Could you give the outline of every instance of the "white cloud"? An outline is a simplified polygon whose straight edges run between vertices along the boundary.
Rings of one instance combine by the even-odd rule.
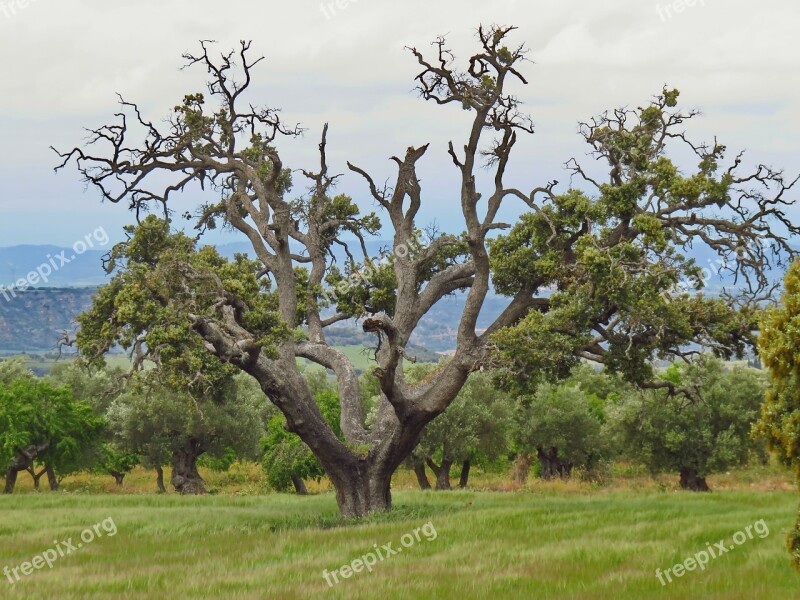
[[[53,178],[50,144],[64,147],[81,141],[81,125],[98,125],[114,113],[116,91],[141,104],[149,117],[159,119],[187,92],[202,89],[203,72],[180,71],[182,51],[197,49],[197,39],[217,39],[222,50],[242,39],[254,39],[254,50],[269,57],[259,71],[254,97],[266,104],[283,107],[285,119],[310,127],[306,138],[286,143],[287,162],[296,168],[310,166],[322,123],[330,121],[332,166],[341,172],[347,159],[374,170],[379,181],[393,174],[387,158],[413,144],[432,143],[423,171],[431,202],[425,216],[447,224],[453,213],[453,168],[444,152],[446,140],[464,138],[464,114],[457,109],[423,104],[412,92],[416,66],[404,45],[424,47],[438,34],[448,34],[453,47],[461,57],[474,48],[473,33],[479,22],[518,24],[517,39],[530,47],[529,86],[518,91],[537,122],[537,135],[520,146],[514,177],[533,185],[565,175],[557,170],[566,158],[581,151],[575,122],[617,104],[641,105],[665,83],[681,88],[687,104],[702,107],[706,116],[695,128],[700,135],[719,137],[790,171],[800,169],[800,121],[794,109],[800,102],[796,33],[800,27],[800,6],[791,0],[776,0],[763,6],[740,0],[708,0],[662,21],[656,9],[667,1],[615,0],[605,1],[357,0],[328,20],[316,0],[272,1],[147,0],[127,3],[104,0],[37,0],[8,19],[0,11],[0,50],[4,59],[0,90],[0,245],[73,239],[72,222],[125,219],[121,212],[98,204],[95,193],[83,194],[73,170]],[[371,207],[358,178],[347,175],[340,187]],[[31,220],[37,202],[49,206],[46,216]]]

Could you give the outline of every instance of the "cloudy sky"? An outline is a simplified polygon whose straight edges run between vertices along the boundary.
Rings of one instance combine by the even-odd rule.
[[[749,158],[794,172],[800,171],[800,42],[800,5],[794,0],[775,0],[758,3],[735,0],[656,1],[646,0],[402,0],[343,0],[322,6],[318,0],[232,0],[225,2],[202,0],[0,0],[0,49],[3,55],[0,105],[0,245],[53,243],[67,246],[102,226],[117,240],[121,226],[133,220],[124,207],[101,203],[95,190],[85,190],[73,168],[54,175],[55,156],[48,147],[67,148],[82,142],[82,127],[102,124],[116,110],[116,92],[140,104],[147,117],[160,121],[186,92],[203,91],[202,71],[181,71],[183,51],[196,49],[198,39],[215,39],[223,50],[243,39],[252,39],[254,51],[267,57],[257,71],[253,101],[283,109],[284,120],[307,127],[305,137],[280,143],[286,165],[296,169],[314,167],[317,139],[324,123],[330,122],[329,157],[333,171],[346,172],[346,160],[365,167],[381,182],[393,175],[389,155],[402,154],[408,145],[432,144],[421,170],[426,204],[423,220],[436,222],[445,230],[458,231],[456,174],[445,152],[448,140],[464,140],[467,112],[424,103],[412,92],[416,66],[404,46],[426,47],[438,35],[446,34],[459,57],[475,49],[474,32],[479,23],[517,24],[516,40],[529,46],[531,63],[524,68],[530,84],[516,89],[536,123],[536,134],[520,144],[511,168],[513,182],[527,189],[553,178],[566,181],[563,162],[586,152],[577,133],[577,122],[612,107],[643,104],[665,84],[681,89],[683,105],[704,110],[690,132],[701,140],[717,137],[731,148],[747,149]],[[373,206],[359,177],[347,173],[339,187],[370,211]],[[199,196],[182,199],[180,210],[199,200]],[[220,234],[213,241],[231,241]]]

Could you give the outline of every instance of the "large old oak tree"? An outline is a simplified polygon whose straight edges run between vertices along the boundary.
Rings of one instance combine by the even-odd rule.
[[[750,305],[674,292],[677,283],[699,272],[680,252],[694,243],[707,245],[725,259],[728,270],[747,277],[754,293],[768,287],[765,267],[792,251],[786,238],[797,231],[781,211],[792,183],[764,165],[745,173],[741,154],[724,166],[725,146],[692,143],[682,128],[696,113],[676,110],[678,91],[666,90],[645,108],[617,110],[599,116],[580,129],[595,159],[588,168],[573,160],[566,164],[575,187],[558,194],[556,181],[525,191],[507,185],[505,174],[519,136],[533,134],[533,125],[510,88],[527,82],[521,71],[526,62],[525,47],[509,45],[512,26],[478,29],[478,52],[459,68],[444,39],[434,41],[431,54],[409,48],[420,69],[416,79],[420,96],[449,110],[469,110],[472,120],[463,142],[446,148],[457,178],[449,202],[461,209],[464,231],[459,237],[427,230],[427,244],[407,246],[426,230],[416,219],[424,198],[416,166],[430,149],[426,143],[391,158],[397,171],[391,186],[382,186],[363,168],[347,163],[389,222],[395,247],[408,247],[380,265],[370,264],[364,240],[382,227],[376,214],[361,214],[352,199],[332,193],[339,176],[330,173],[326,157],[327,124],[322,131],[317,169],[300,171],[310,183],[307,194],[291,195],[292,173],[281,160],[280,141],[301,134],[300,128],[286,126],[275,109],[256,107],[246,99],[254,67],[249,44],[217,57],[204,42],[198,55],[185,55],[189,65],[208,71],[208,92],[187,95],[164,124],[148,121],[138,105],[122,100],[116,122],[91,130],[88,145],[61,153],[61,168],[72,163],[107,201],[128,203],[138,218],[156,205],[169,218],[172,196],[198,186],[214,192],[214,200],[197,208],[199,234],[221,221],[248,238],[259,268],[227,266],[180,235],[160,233],[151,215],[116,251],[117,295],[105,295],[95,324],[78,345],[95,354],[118,343],[162,361],[170,329],[196,336],[198,350],[250,374],[320,461],[336,489],[341,515],[352,518],[391,508],[390,477],[414,448],[424,427],[454,400],[470,373],[485,366],[500,366],[506,384],[526,386],[546,375],[563,375],[579,356],[598,361],[644,385],[669,385],[652,379],[647,360],[660,354],[685,353],[688,343],[709,345],[722,355],[743,349],[755,325]],[[466,292],[454,357],[431,376],[412,386],[404,376],[405,349],[420,320],[438,302],[457,291]],[[376,334],[381,399],[375,424],[365,425],[356,370],[343,353],[326,343],[326,328],[351,316],[361,319],[364,331]],[[340,391],[342,441],[326,422],[296,365],[301,357],[334,371]],[[477,319],[492,286],[510,299],[507,307],[487,329],[476,330]],[[520,202],[530,210],[512,227],[497,220],[505,200]],[[330,288],[358,269],[356,247],[373,275],[352,284]],[[333,265],[333,247],[343,245],[349,258],[343,271]],[[667,156],[672,153],[690,159],[686,174]]]

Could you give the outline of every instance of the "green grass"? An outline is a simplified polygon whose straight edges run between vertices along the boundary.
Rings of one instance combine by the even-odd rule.
[[[338,350],[342,351],[357,371],[361,373],[375,369],[378,365],[374,358],[376,349],[362,345],[353,345],[351,346],[335,346]],[[406,361],[407,366],[413,363]]]
[[[333,494],[323,493],[304,498],[287,495],[182,497],[135,494],[26,493],[0,498],[0,567],[17,565],[53,546],[53,541],[77,537],[87,527],[111,516],[119,530],[114,537],[103,537],[13,585],[0,579],[0,598],[304,598],[569,599],[758,599],[799,597],[800,577],[789,567],[783,539],[795,516],[797,494],[784,491],[719,491],[709,494],[620,490],[563,491],[536,489],[516,492],[396,492],[394,512],[344,527],[338,521]],[[655,570],[668,568],[723,538],[730,544],[732,534],[764,518],[771,532],[764,540],[756,537],[710,563],[705,571],[691,571],[664,588],[655,577]],[[331,588],[323,581],[322,569],[334,570],[388,541],[398,548],[401,536],[429,521],[436,527],[436,540],[420,542],[376,565],[372,573],[361,572]]]
[[[43,351],[33,352],[26,354],[10,354],[2,355],[2,351],[0,351],[0,360],[18,358],[22,358],[27,368],[32,370],[38,374],[47,374],[58,361],[52,357],[55,350],[51,349]],[[129,369],[131,365],[131,361],[126,354],[112,354],[106,356],[106,362],[108,366]],[[73,360],[72,356],[65,354],[61,362]]]
[[[11,353],[3,354],[0,349],[0,360],[10,358],[24,358],[27,368],[42,374],[48,373],[56,362],[54,358],[46,358],[44,354],[53,354],[53,349],[48,350],[33,351],[28,354]],[[374,359],[374,349],[361,346],[335,346],[347,356],[357,371],[362,372],[375,368],[377,364]],[[114,366],[129,369],[132,363],[126,354],[114,354],[106,357],[106,361],[109,366]],[[303,363],[312,364],[304,359],[298,359]],[[65,360],[72,360],[68,356]]]

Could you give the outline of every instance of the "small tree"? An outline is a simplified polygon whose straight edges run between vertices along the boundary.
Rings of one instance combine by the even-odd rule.
[[[5,493],[13,493],[18,473],[32,467],[36,460],[44,464],[53,489],[58,488],[57,469],[63,474],[75,470],[86,450],[99,442],[103,429],[103,421],[94,415],[89,404],[75,401],[66,388],[57,388],[43,382],[35,380],[27,376],[7,384],[0,384],[0,463],[4,466],[6,474]]]
[[[665,375],[665,379],[678,386],[686,386],[694,391],[693,396],[671,395],[665,390],[632,393],[626,396],[613,411],[615,426],[620,433],[623,451],[629,456],[644,463],[653,473],[679,472],[681,488],[693,491],[709,491],[706,479],[708,474],[746,463],[755,446],[750,437],[750,430],[757,417],[766,386],[764,378],[760,373],[751,369],[736,369],[726,372],[722,361],[703,355],[685,367],[672,366]]]
[[[263,409],[258,398],[238,396],[235,382],[229,382],[226,387],[216,392],[215,397],[195,397],[140,377],[112,403],[108,411],[109,426],[114,433],[117,447],[127,452],[142,456],[146,464],[154,466],[170,462],[172,466],[171,484],[181,494],[203,494],[207,489],[197,467],[197,459],[206,453],[221,458],[232,448],[241,456],[255,458],[258,454],[258,441],[264,433]]]
[[[461,467],[459,487],[467,487],[471,465],[476,459],[488,462],[507,452],[512,413],[512,402],[508,395],[493,387],[490,376],[483,373],[472,373],[455,400],[446,411],[427,425],[409,461],[417,476],[421,489],[428,489],[430,485],[425,474],[425,464],[432,470],[436,478],[436,490],[451,490],[450,473],[452,465],[457,464]],[[434,365],[416,365],[408,371],[409,380],[420,379],[441,367]]]
[[[761,412],[760,419],[755,429],[757,434],[768,442],[769,447],[776,452],[783,463],[794,468],[800,482],[800,339],[797,334],[800,327],[800,261],[795,261],[785,275],[784,290],[779,304],[766,312],[761,321],[758,345],[760,358],[770,377],[770,384]],[[800,511],[798,518],[786,541],[794,566],[800,572]]]
[[[78,361],[56,363],[48,375],[47,380],[57,385],[65,385],[71,390],[73,397],[91,405],[95,414],[105,419],[108,411],[115,398],[122,392],[125,379],[123,370],[119,368],[91,368]],[[104,431],[104,442],[91,449],[80,461],[85,469],[111,474],[118,486],[122,486],[126,475],[139,463],[140,458],[137,454],[120,449],[114,439],[114,432],[107,426]]]
[[[305,483],[308,479],[318,480],[326,474],[322,465],[299,436],[288,431],[285,417],[278,412],[271,417],[267,426],[267,434],[262,440],[263,459],[262,464],[267,473],[268,482],[275,490],[283,492],[293,486],[298,495],[304,495],[308,493]],[[319,369],[309,369],[304,373],[309,386],[319,406],[320,412],[337,435],[341,436],[338,392],[335,387],[328,385],[326,371]]]
[[[140,462],[140,458],[138,454],[122,450],[115,444],[107,442],[102,446],[96,468],[98,470],[111,475],[114,479],[117,485],[121,487],[123,485],[125,476],[133,470]]]
[[[601,437],[602,418],[602,407],[597,400],[585,392],[574,382],[560,385],[542,384],[534,395],[521,397],[516,417],[517,424],[515,442],[524,454],[535,452],[540,465],[540,476],[544,479],[569,476],[575,467],[594,468],[606,453],[606,445]]]
[[[21,380],[32,381],[36,379],[35,375],[30,370],[26,368],[22,359],[18,358],[10,359],[0,360],[0,386],[7,386],[14,382]]]

